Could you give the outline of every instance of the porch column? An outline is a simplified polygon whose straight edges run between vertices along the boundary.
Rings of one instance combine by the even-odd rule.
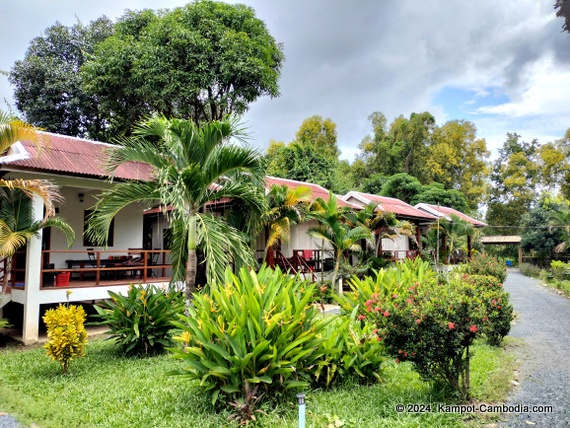
[[[40,319],[39,315],[40,305],[40,283],[42,260],[42,232],[40,229],[39,236],[31,238],[27,244],[26,262],[24,303],[23,318],[23,341],[26,346],[37,342],[39,334],[39,323]],[[32,215],[34,220],[38,220],[43,218],[43,214],[44,206],[41,198],[34,196],[32,200]]]
[[[415,236],[418,250],[421,251],[422,247],[421,238],[420,228],[420,224],[418,222],[416,225]]]

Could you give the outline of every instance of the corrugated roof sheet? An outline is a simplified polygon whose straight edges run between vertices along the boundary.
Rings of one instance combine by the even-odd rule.
[[[270,176],[266,176],[265,180],[266,186],[269,189],[273,185],[284,185],[292,189],[302,186],[308,187],[311,191],[311,195],[313,199],[321,198],[328,201],[329,195],[329,191],[323,187],[317,184],[275,177]],[[354,209],[360,209],[360,207],[344,200],[340,196],[338,199],[338,206],[343,207],[348,207]]]
[[[30,156],[28,159],[18,160],[4,164],[4,169],[15,167],[32,171],[36,171],[58,175],[71,175],[75,176],[105,178],[109,177],[103,166],[104,156],[104,150],[113,146],[109,144],[91,141],[90,140],[44,132],[41,132],[42,137],[39,150],[34,143],[27,141],[21,142]],[[121,166],[117,169],[114,176],[119,179],[132,180],[150,180],[150,166],[140,163],[130,163]]]
[[[362,207],[372,202],[377,204],[384,212],[393,212],[398,217],[404,217],[412,219],[435,221],[436,217],[434,216],[419,210],[399,199],[381,196],[356,191],[352,191],[343,197],[348,198],[352,196],[358,199],[362,200]]]
[[[483,227],[488,225],[467,215],[453,208],[423,203],[421,203],[416,205],[416,209],[417,208],[421,210],[424,207],[428,209],[427,213],[428,212],[437,213],[441,216],[450,219],[452,214],[457,216],[460,218],[469,222],[476,227]]]

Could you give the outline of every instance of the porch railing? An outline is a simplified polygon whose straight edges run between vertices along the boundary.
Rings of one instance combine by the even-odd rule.
[[[98,250],[94,249],[80,250],[42,250],[42,258],[43,262],[40,278],[40,287],[45,288],[44,282],[49,276],[69,272],[70,276],[76,274],[80,280],[85,280],[87,275],[95,277],[89,280],[93,286],[105,285],[110,281],[122,281],[129,282],[133,279],[137,279],[144,283],[153,277],[157,277],[156,272],[160,272],[160,277],[167,277],[166,272],[171,266],[169,259],[170,250],[154,249],[150,250],[130,248],[125,250]],[[56,254],[65,254],[66,258],[64,262],[67,267],[56,267],[50,262],[51,256]]]

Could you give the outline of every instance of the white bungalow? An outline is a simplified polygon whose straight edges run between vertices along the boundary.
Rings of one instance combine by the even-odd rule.
[[[40,149],[27,140],[14,144],[6,155],[0,159],[0,171],[3,178],[48,179],[59,186],[65,199],[57,208],[58,215],[67,221],[75,231],[76,239],[71,249],[67,249],[65,237],[59,229],[45,229],[38,238],[31,239],[24,250],[16,254],[13,260],[9,284],[0,296],[0,317],[4,316],[17,327],[22,329],[22,340],[26,345],[38,341],[41,317],[47,306],[68,301],[90,301],[107,298],[109,290],[121,293],[126,291],[129,284],[135,282],[163,284],[169,282],[168,252],[161,249],[155,249],[144,240],[143,207],[134,205],[126,207],[116,217],[109,236],[108,248],[97,248],[84,236],[85,220],[96,200],[96,195],[112,185],[102,167],[101,151],[111,145],[77,138],[41,132],[42,140]],[[119,167],[115,175],[115,180],[143,180],[149,178],[149,169],[144,165],[135,163]],[[33,209],[37,220],[43,217],[43,203],[38,199],[32,199]],[[0,264],[0,269],[6,265],[5,258]]]

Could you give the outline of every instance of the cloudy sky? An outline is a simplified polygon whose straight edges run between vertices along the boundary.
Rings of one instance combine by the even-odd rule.
[[[283,43],[286,59],[282,72],[279,98],[258,100],[245,116],[254,144],[265,149],[270,139],[289,142],[304,119],[316,114],[331,119],[337,124],[338,140],[343,158],[352,160],[363,137],[372,131],[367,117],[374,111],[382,111],[390,122],[394,117],[427,110],[435,116],[439,125],[454,118],[472,121],[493,152],[504,143],[506,132],[517,132],[526,140],[537,138],[541,143],[561,138],[570,124],[570,34],[561,32],[563,20],[554,16],[553,0],[422,0],[242,0],[255,9],[277,41]],[[31,40],[57,21],[70,26],[78,19],[85,23],[102,15],[115,19],[123,14],[125,9],[170,8],[186,4],[186,0],[96,0],[0,0],[2,11],[0,18],[0,70],[9,70],[17,59],[22,59]],[[5,76],[0,75],[0,108],[7,109],[4,100],[13,105],[12,90]]]

